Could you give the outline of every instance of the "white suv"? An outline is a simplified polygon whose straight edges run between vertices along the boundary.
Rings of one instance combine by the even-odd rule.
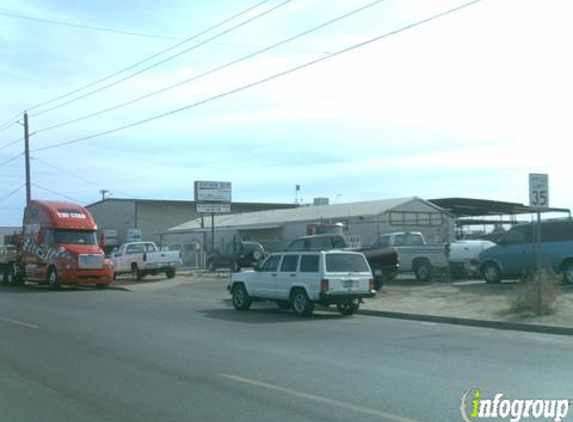
[[[374,283],[371,270],[366,259],[362,253],[336,250],[331,251],[301,252],[287,252],[271,254],[256,270],[232,274],[229,289],[232,295],[233,306],[238,310],[248,310],[253,300],[274,300],[281,310],[291,308],[297,315],[309,316],[314,309],[315,304],[326,305],[335,304],[342,315],[351,315],[357,311],[363,298],[370,298],[375,296]]]

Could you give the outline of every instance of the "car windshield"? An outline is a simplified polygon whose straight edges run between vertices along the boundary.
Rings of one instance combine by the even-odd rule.
[[[93,245],[97,245],[97,237],[95,231],[85,230],[55,230],[55,242],[58,244],[72,244]]]
[[[327,272],[368,272],[369,268],[365,259],[362,255],[358,254],[338,253],[333,254],[326,254],[326,268]]]

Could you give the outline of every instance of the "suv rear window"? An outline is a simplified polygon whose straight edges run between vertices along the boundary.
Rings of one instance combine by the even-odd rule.
[[[369,272],[369,268],[364,257],[358,254],[340,253],[326,254],[326,272]]]
[[[319,270],[319,255],[304,255],[301,257],[300,268],[300,272],[318,272]]]

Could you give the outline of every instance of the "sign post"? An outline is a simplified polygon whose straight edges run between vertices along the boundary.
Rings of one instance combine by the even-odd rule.
[[[535,246],[536,268],[536,274],[534,279],[538,287],[538,310],[541,309],[542,294],[541,287],[542,255],[541,211],[549,209],[549,190],[548,175],[531,173],[529,176],[529,205],[536,210],[537,218],[537,223],[535,226]]]
[[[215,213],[229,213],[231,210],[231,193],[232,191],[230,182],[212,181],[194,181],[194,196],[197,208],[197,212],[202,214],[211,214],[211,237],[210,252],[213,253],[215,248]]]

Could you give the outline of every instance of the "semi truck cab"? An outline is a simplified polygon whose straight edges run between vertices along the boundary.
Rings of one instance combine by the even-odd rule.
[[[99,288],[106,288],[113,279],[113,263],[105,258],[103,251],[98,243],[97,226],[89,211],[80,205],[66,202],[44,201],[31,201],[25,210],[23,225],[23,237],[21,247],[20,277],[43,284],[48,284],[55,289],[59,289],[62,285],[89,284],[94,285]]]

